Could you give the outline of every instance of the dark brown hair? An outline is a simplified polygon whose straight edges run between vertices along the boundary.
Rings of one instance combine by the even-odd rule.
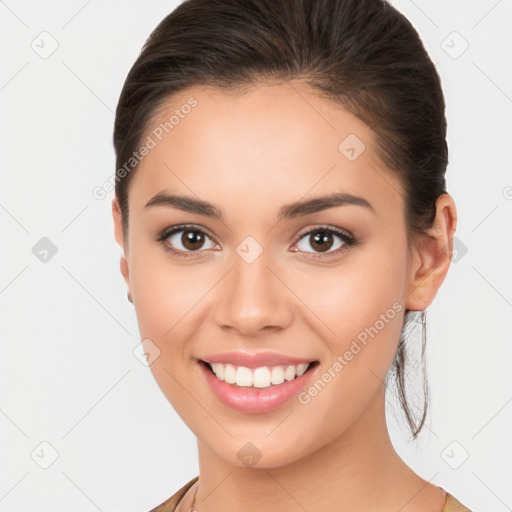
[[[345,108],[372,128],[379,158],[400,178],[403,189],[408,234],[424,234],[432,225],[436,211],[436,199],[446,191],[445,174],[448,158],[444,99],[438,74],[413,26],[402,14],[384,0],[186,0],[160,22],[151,34],[126,78],[117,107],[113,140],[116,153],[116,196],[119,200],[125,233],[128,225],[128,189],[137,165],[128,173],[125,166],[146,135],[155,115],[172,94],[195,85],[205,85],[227,90],[245,90],[263,83],[297,80],[307,83],[321,95]],[[428,384],[424,377],[424,411],[417,423],[406,399],[404,370],[407,358],[405,329],[414,316],[406,310],[404,327],[392,368],[395,373],[399,399],[415,439],[424,424],[428,406]],[[423,330],[422,357],[424,371],[425,313],[421,312]]]

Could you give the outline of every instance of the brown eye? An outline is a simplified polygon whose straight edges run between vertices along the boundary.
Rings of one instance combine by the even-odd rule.
[[[208,249],[215,248],[216,245],[210,237],[202,230],[192,226],[191,227],[183,226],[176,226],[165,231],[157,240],[163,244],[170,251],[179,255],[189,256],[185,253],[202,252],[201,249]]]
[[[332,233],[328,233],[323,231],[316,231],[313,237],[311,234],[311,240],[310,244],[316,251],[324,252],[330,249],[334,243],[333,239],[334,237]]]
[[[201,232],[197,231],[184,230],[180,240],[182,244],[186,249],[191,250],[197,250],[201,248],[204,244],[205,238]]]
[[[314,256],[321,257],[322,252],[330,255],[340,253],[352,246],[356,244],[355,239],[347,233],[331,227],[318,227],[302,234],[297,243],[297,250],[312,254]],[[308,250],[308,246],[314,250],[312,251]]]

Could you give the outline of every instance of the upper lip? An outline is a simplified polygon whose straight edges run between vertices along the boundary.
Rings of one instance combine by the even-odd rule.
[[[313,362],[313,359],[295,357],[274,352],[252,353],[236,351],[232,351],[209,355],[200,359],[206,362],[229,364],[251,368],[255,368],[265,366],[274,366],[283,365],[281,366],[295,365]]]

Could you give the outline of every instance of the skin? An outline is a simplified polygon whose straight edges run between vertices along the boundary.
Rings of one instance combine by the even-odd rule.
[[[390,442],[385,417],[385,380],[399,341],[405,310],[423,310],[431,304],[449,269],[457,212],[451,195],[444,194],[437,200],[435,224],[426,236],[407,237],[402,185],[377,157],[371,129],[352,114],[322,98],[304,83],[262,84],[243,94],[202,87],[191,88],[168,99],[168,110],[152,122],[153,128],[193,96],[199,104],[141,161],[129,189],[129,227],[125,238],[117,199],[111,202],[116,239],[123,251],[120,266],[133,300],[142,339],[150,339],[161,352],[149,368],[169,401],[198,439],[200,479],[188,492],[178,510],[188,510],[196,491],[195,509],[202,512],[233,510],[327,511],[438,512],[443,508],[444,493],[415,474],[400,458]],[[293,399],[277,410],[247,415],[225,406],[213,395],[199,370],[196,358],[233,349],[254,352],[274,351],[320,361],[311,384],[327,370],[365,328],[373,325],[396,302],[403,307],[307,405]],[[365,198],[375,211],[356,205],[340,206],[278,223],[277,214],[282,205],[334,192],[341,191]],[[210,235],[190,259],[170,254],[156,238],[163,229],[183,223],[192,223]],[[165,206],[143,207],[154,195],[162,191],[211,201],[225,216],[223,221]],[[312,234],[298,241],[300,234],[323,224],[350,232],[360,243],[336,255],[331,254],[344,243],[335,234],[327,254],[316,248]],[[348,134],[355,134],[367,147],[353,162],[337,149]],[[248,235],[255,239],[264,252],[250,265],[235,250]],[[236,455],[249,441],[254,444],[262,455],[254,467],[246,467]],[[182,233],[173,237],[175,250],[187,250],[179,242]]]

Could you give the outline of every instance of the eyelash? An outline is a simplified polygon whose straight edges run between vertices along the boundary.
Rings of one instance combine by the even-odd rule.
[[[327,233],[336,235],[343,241],[344,245],[334,251],[326,253],[307,253],[309,258],[317,259],[322,258],[328,258],[332,256],[341,254],[360,243],[355,237],[340,229],[329,226],[322,225],[308,230],[299,234],[294,245],[307,236],[317,232]],[[167,239],[174,234],[183,231],[189,231],[201,233],[211,239],[216,243],[213,239],[207,232],[195,225],[185,224],[166,229],[157,237],[156,241],[162,244],[164,249],[180,257],[186,258],[195,257],[194,255],[201,251],[186,251],[176,250],[166,243]],[[293,252],[300,252],[298,249]]]

